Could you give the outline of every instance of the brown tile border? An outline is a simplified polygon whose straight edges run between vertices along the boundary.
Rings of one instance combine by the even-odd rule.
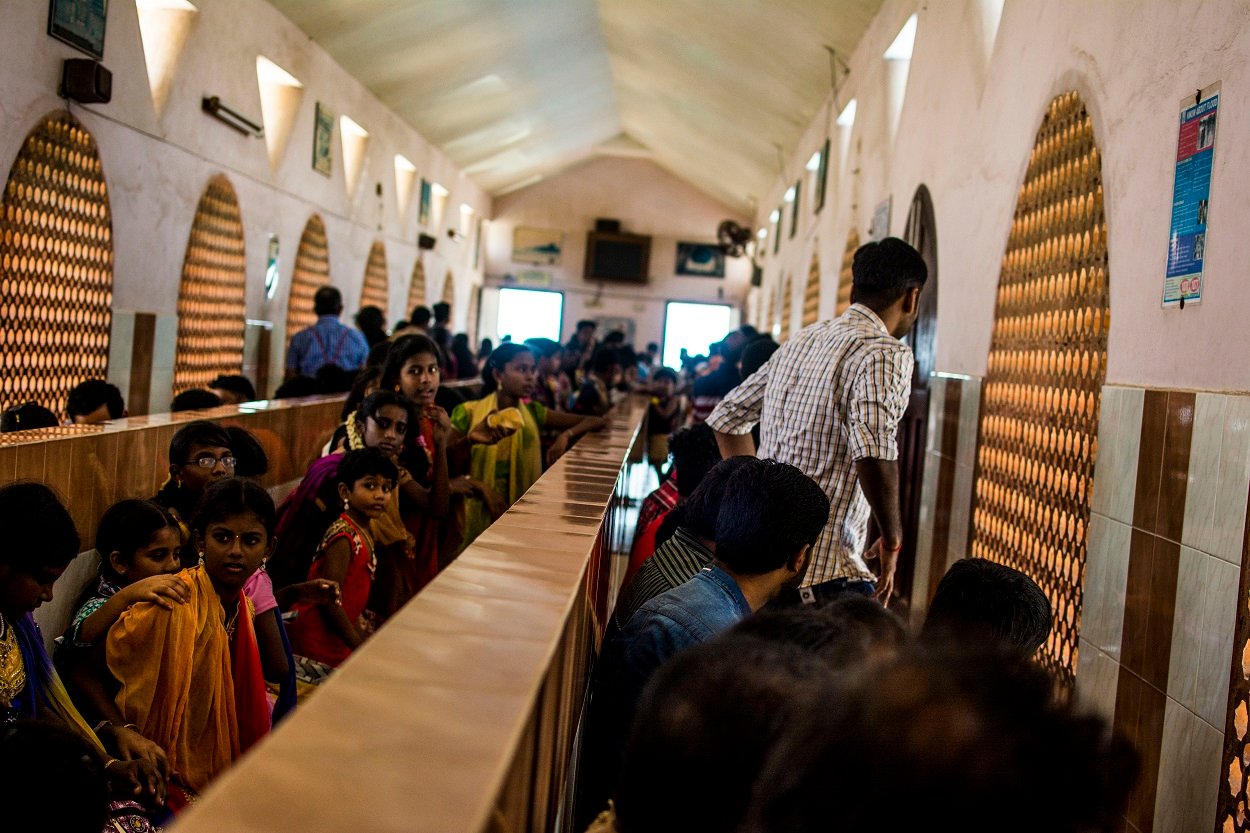
[[[950,536],[950,519],[954,496],[954,485],[959,434],[962,391],[963,385],[959,379],[944,379],[945,386],[940,444],[938,450],[940,459],[934,507],[929,579],[926,602],[933,597],[939,582],[946,571]]]

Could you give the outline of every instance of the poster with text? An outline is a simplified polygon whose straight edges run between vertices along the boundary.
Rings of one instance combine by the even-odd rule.
[[[1201,303],[1204,287],[1204,267],[1213,157],[1215,147],[1220,85],[1215,84],[1203,90],[1195,97],[1188,97],[1181,103],[1166,273],[1162,303],[1164,308]]]

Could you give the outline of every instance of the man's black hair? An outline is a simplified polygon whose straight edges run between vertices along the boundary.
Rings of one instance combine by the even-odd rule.
[[[593,353],[590,364],[592,372],[599,374],[609,373],[613,367],[620,367],[622,364],[620,355],[616,349],[606,346],[600,346]]]
[[[339,465],[336,476],[336,483],[347,485],[350,490],[358,480],[371,475],[386,478],[394,484],[398,478],[398,471],[394,462],[382,451],[372,448],[351,450],[345,454]]]
[[[553,356],[563,350],[563,346],[559,343],[549,338],[535,337],[525,339],[524,344],[530,347],[536,357],[541,357],[545,358]]]
[[[251,381],[245,376],[237,374],[223,375],[218,376],[208,385],[209,389],[218,389],[228,391],[240,395],[245,402],[255,401],[257,398],[255,389]]]
[[[744,324],[738,328],[738,332],[744,336],[748,342],[756,339],[760,337],[758,330],[753,326],[749,324]]]
[[[799,646],[825,660],[833,671],[844,671],[852,668],[877,654],[901,649],[906,641],[906,630],[901,620],[876,601],[866,597],[852,596],[839,598],[825,604],[796,606],[763,610],[735,625],[731,631]]]
[[[432,317],[432,312],[428,306],[420,305],[413,309],[410,321],[412,326],[424,329],[428,327]]]
[[[682,427],[673,432],[668,439],[668,449],[673,458],[679,496],[689,497],[711,469],[720,462],[721,458],[714,431],[704,423]]]
[[[863,303],[878,312],[885,310],[911,289],[923,287],[927,279],[927,266],[918,251],[900,238],[889,237],[862,245],[854,254],[852,265],[852,300],[856,303]]]
[[[451,305],[444,301],[439,301],[432,305],[433,318],[436,324],[440,324],[445,325],[449,322],[451,313]]]
[[[252,433],[239,426],[227,426],[226,430],[230,439],[229,447],[236,460],[234,475],[240,477],[259,477],[267,473],[269,469],[269,462],[268,457],[263,447]]]
[[[941,579],[929,606],[923,629],[924,636],[940,635],[997,640],[1031,655],[1046,642],[1052,627],[1052,611],[1049,599],[1033,579],[1019,570],[981,558],[966,558],[955,562]]]
[[[611,330],[603,338],[602,343],[606,345],[624,345],[626,338],[626,334],[620,330]]]
[[[828,521],[830,509],[829,499],[814,480],[792,465],[770,460],[755,460],[743,466],[729,478],[717,517],[716,558],[734,571],[746,575],[763,574],[784,566],[806,546],[813,544]]]
[[[740,360],[740,375],[744,381],[765,364],[781,346],[770,337],[764,336],[749,342],[743,349]]]
[[[724,495],[725,488],[731,476],[743,465],[748,465],[753,458],[745,456],[737,456],[714,463],[683,503],[684,511],[683,526],[694,535],[710,541],[716,541],[716,528],[718,512]]]
[[[575,329],[579,331],[586,328],[596,329],[598,325],[596,321],[588,319],[584,319],[578,321]]]
[[[291,378],[282,383],[274,393],[274,399],[292,399],[318,395],[324,392],[319,382],[312,377],[300,375]]]
[[[120,390],[115,386],[101,379],[90,379],[77,384],[67,395],[66,412],[71,421],[75,417],[89,414],[106,405],[110,419],[121,419],[125,411],[123,398]]]
[[[208,390],[200,388],[192,388],[178,394],[172,401],[170,407],[170,412],[180,412],[196,410],[203,410],[220,406],[223,404],[220,397]]]
[[[676,372],[670,368],[666,367],[662,367],[655,372],[652,376],[652,381],[657,382],[666,379],[671,380],[675,385],[678,381],[678,376]]]
[[[55,427],[59,424],[56,415],[45,407],[34,402],[28,402],[21,405],[11,407],[5,410],[0,415],[0,433],[7,433],[44,428]]]
[[[648,342],[646,346],[646,352],[651,353],[659,353],[659,347],[658,343],[654,342]]]
[[[193,445],[228,448],[232,450],[230,436],[226,429],[217,423],[207,420],[195,420],[184,425],[174,434],[169,447],[169,462],[173,465],[184,465],[190,462],[188,456]]]
[[[335,364],[325,364],[318,369],[314,377],[323,393],[345,393],[350,391],[356,376],[356,371],[347,370]]]
[[[314,311],[317,316],[330,315],[339,315],[343,308],[341,292],[336,287],[327,285],[319,288],[314,295]]]
[[[205,488],[190,526],[193,531],[203,535],[209,525],[229,517],[249,513],[256,515],[269,536],[273,536],[276,526],[276,508],[267,490],[251,480],[238,477],[227,477],[215,481]]]

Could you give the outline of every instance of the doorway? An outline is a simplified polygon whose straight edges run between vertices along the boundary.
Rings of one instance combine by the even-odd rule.
[[[682,349],[686,350],[689,356],[707,355],[709,346],[724,339],[736,323],[734,319],[734,308],[728,305],[684,302],[667,302],[663,335],[662,360],[666,367],[680,370]]]

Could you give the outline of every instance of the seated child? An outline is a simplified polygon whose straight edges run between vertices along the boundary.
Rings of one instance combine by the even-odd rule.
[[[390,458],[379,449],[359,449],[344,454],[336,475],[338,494],[343,503],[343,511],[325,533],[309,571],[309,580],[323,579],[336,582],[341,589],[341,603],[332,605],[295,604],[295,617],[288,629],[298,666],[297,674],[310,682],[317,682],[329,672],[299,659],[303,658],[330,668],[338,667],[374,629],[366,611],[377,565],[372,537],[368,532],[370,521],[384,512],[397,479],[397,468]]]
[[[200,563],[177,574],[187,587],[187,601],[167,607],[142,601],[125,610],[107,635],[106,658],[109,669],[120,685],[115,701],[125,721],[165,750],[170,769],[169,806],[176,811],[188,803],[270,729],[270,716],[251,606],[242,588],[272,550],[275,508],[265,489],[245,478],[225,478],[207,487],[190,526]]]
[[[1019,570],[981,558],[966,558],[955,562],[941,579],[928,609],[921,637],[930,641],[944,637],[965,641],[990,641],[997,642],[1031,656],[1048,640],[1052,627],[1052,610],[1048,598],[1032,578]]]

